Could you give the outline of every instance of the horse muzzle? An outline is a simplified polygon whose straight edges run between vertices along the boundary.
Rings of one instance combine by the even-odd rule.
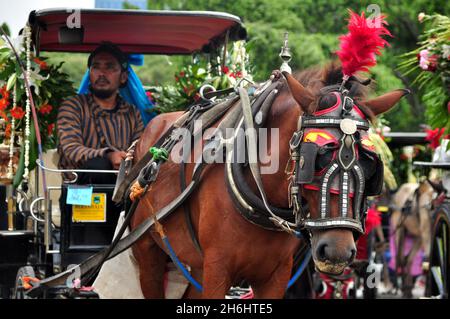
[[[319,271],[327,274],[336,275],[341,274],[348,265],[353,262],[356,254],[356,248],[352,231],[340,229],[335,229],[317,232],[314,232],[312,238],[312,243],[313,257],[316,267]]]

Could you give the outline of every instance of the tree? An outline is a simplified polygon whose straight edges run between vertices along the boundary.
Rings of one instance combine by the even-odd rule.
[[[122,8],[125,9],[134,9],[136,10],[141,9],[137,6],[132,4],[127,1],[124,1],[122,4]]]

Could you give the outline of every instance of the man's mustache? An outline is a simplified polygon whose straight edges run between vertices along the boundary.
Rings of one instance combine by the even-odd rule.
[[[110,84],[110,83],[106,78],[102,77],[101,77],[95,81],[95,84],[98,84],[100,82],[106,82],[104,83]]]

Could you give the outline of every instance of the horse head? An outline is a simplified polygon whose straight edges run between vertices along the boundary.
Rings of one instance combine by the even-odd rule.
[[[364,232],[366,212],[366,197],[380,194],[383,182],[383,165],[368,136],[369,122],[378,115],[391,109],[407,91],[397,90],[367,101],[365,87],[368,83],[360,80],[353,76],[343,84],[335,80],[343,77],[341,69],[334,64],[324,69],[316,79],[311,79],[311,72],[306,72],[302,79],[302,73],[297,79],[288,73],[284,73],[291,94],[301,110],[297,128],[290,142],[291,149],[296,167],[292,185],[296,188],[300,223],[310,238],[313,256],[317,269],[322,272],[332,274],[340,274],[354,259],[356,252],[355,240]]]

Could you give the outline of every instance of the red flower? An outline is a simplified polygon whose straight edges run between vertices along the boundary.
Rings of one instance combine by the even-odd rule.
[[[5,110],[8,105],[9,105],[9,101],[7,99],[3,98],[1,99],[0,100],[0,111],[1,111]]]
[[[25,111],[19,106],[15,106],[11,111],[11,116],[14,118],[19,120],[23,118],[25,114]]]
[[[0,117],[3,118],[7,123],[9,120],[5,112],[1,110],[0,111]]]
[[[47,131],[48,135],[52,135],[52,134],[54,130],[55,124],[51,123],[53,124],[49,124],[47,127]]]
[[[37,64],[38,64],[41,70],[46,70],[48,68],[47,63],[43,61],[36,57],[33,61]]]
[[[51,105],[47,104],[40,106],[39,112],[44,115],[47,114],[48,114],[52,111],[53,107]]]
[[[408,159],[408,156],[406,154],[402,153],[400,156],[400,160],[405,161],[409,160]]]
[[[0,94],[2,98],[3,99],[8,100],[9,98],[9,93],[6,88],[6,85],[0,88]]]
[[[148,91],[146,91],[146,95],[149,101],[152,102],[153,102],[153,99],[152,92]]]
[[[429,62],[428,71],[432,72],[436,71],[438,63],[438,55],[435,54],[430,57],[429,58]]]
[[[425,138],[425,140],[430,142],[429,146],[434,150],[440,145],[440,140],[445,130],[444,128],[437,128],[433,130],[430,130],[432,129],[426,130],[427,135]]]
[[[229,70],[230,69],[226,66],[223,66],[221,69],[224,74],[228,74]]]
[[[415,147],[414,145],[413,150],[412,158],[416,158],[419,154],[420,153],[420,149],[416,146]]]
[[[236,74],[233,72],[232,71],[229,75],[229,77],[234,78],[236,78]]]
[[[178,82],[179,82],[179,80],[178,76],[175,75],[175,81]]]
[[[183,71],[182,70],[179,74],[180,77],[184,77],[185,76],[185,72]]]
[[[242,78],[243,76],[242,72],[241,71],[237,71],[235,74],[236,78]]]

